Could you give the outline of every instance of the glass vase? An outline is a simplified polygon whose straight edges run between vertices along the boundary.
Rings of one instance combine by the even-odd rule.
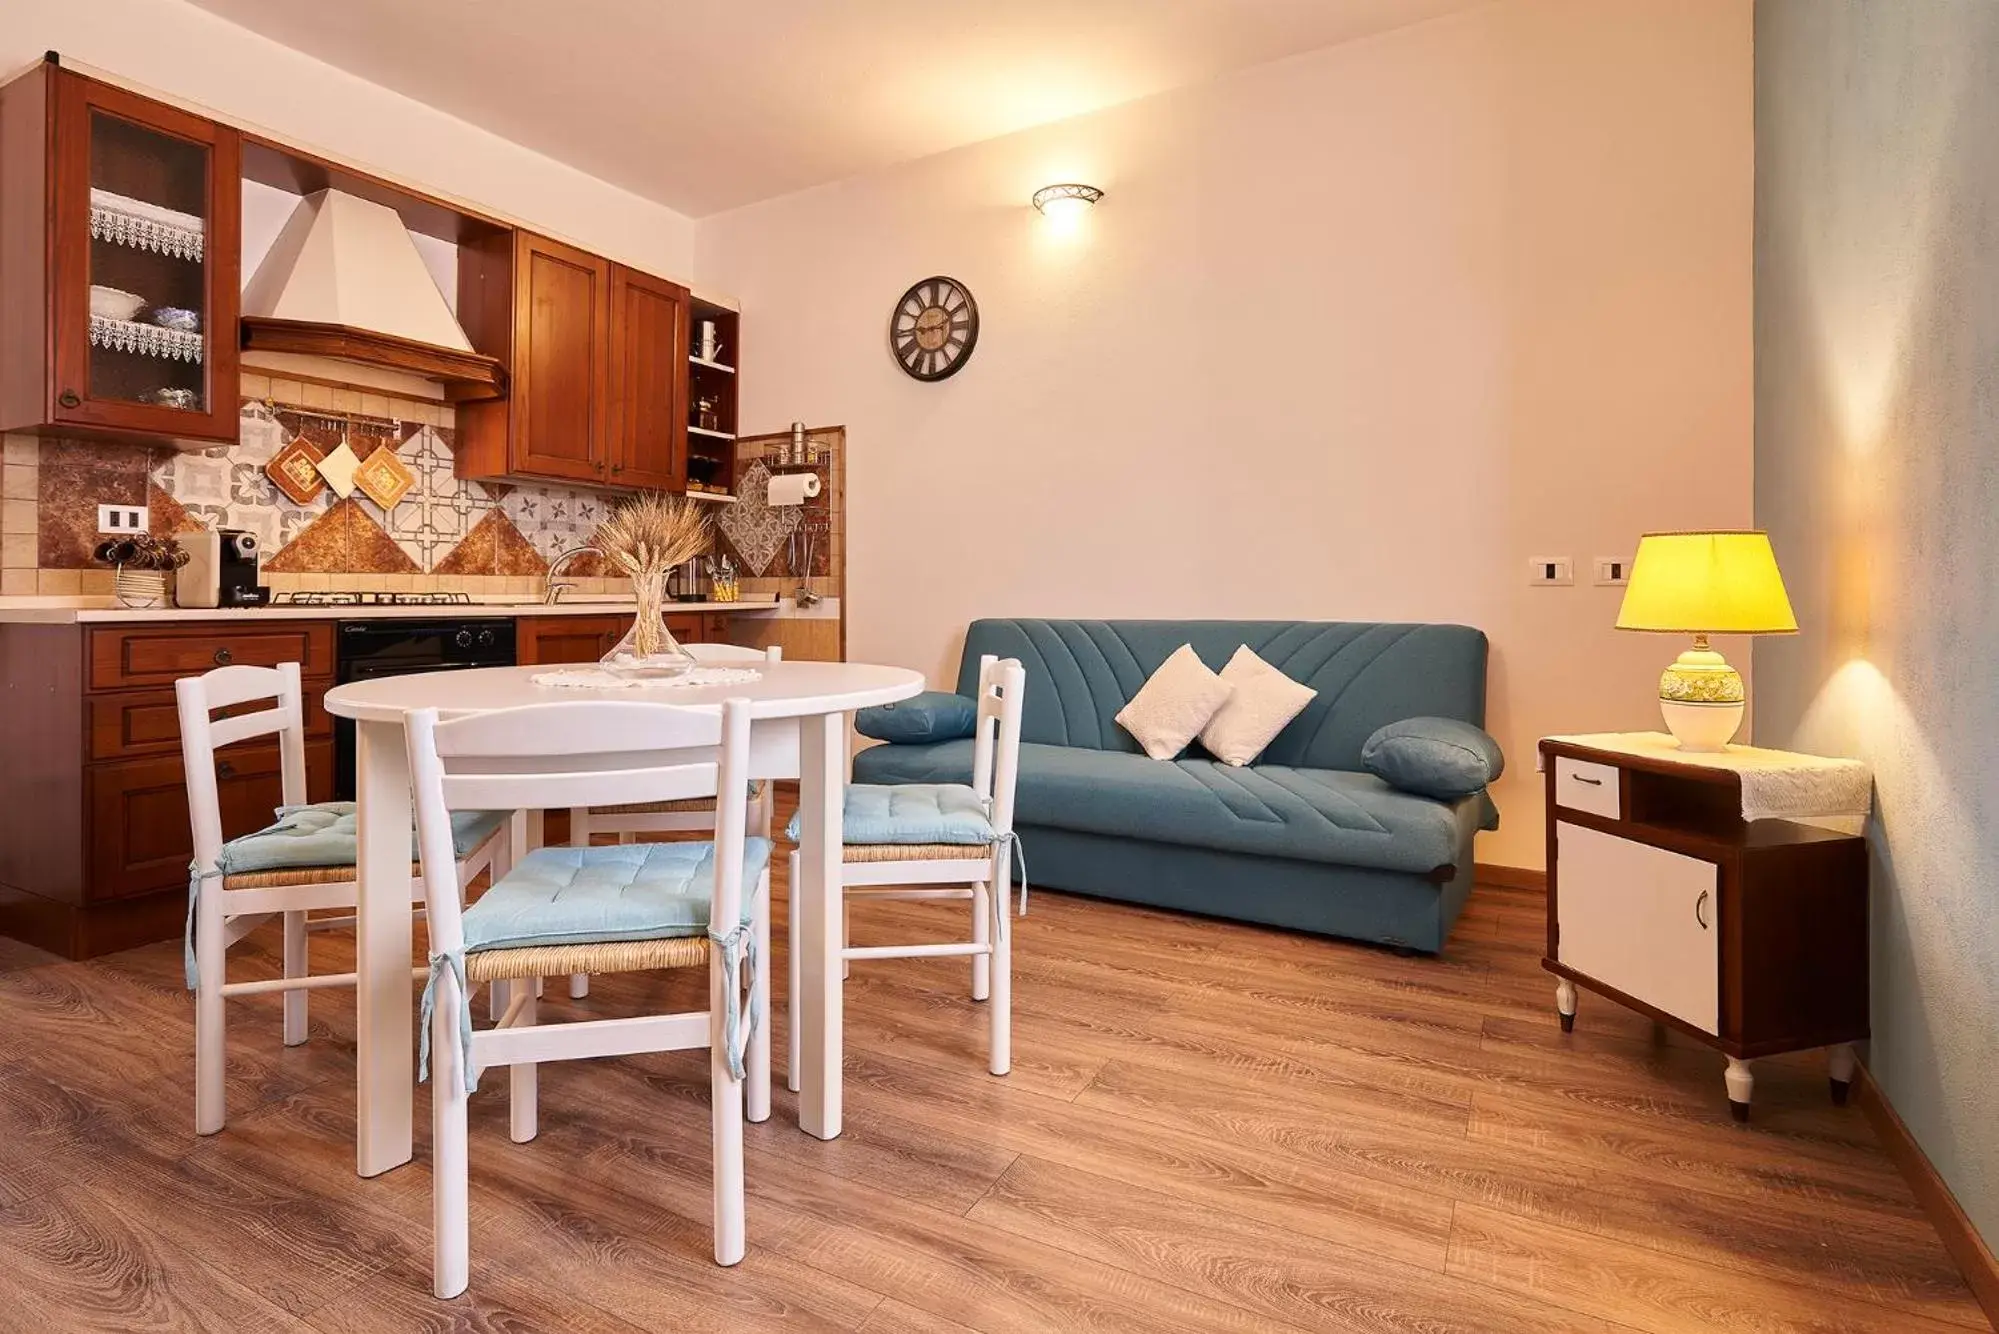
[[[668,678],[683,675],[695,666],[694,659],[675,639],[665,621],[666,577],[663,572],[655,575],[635,576],[632,581],[636,610],[634,624],[619,641],[600,661],[602,669],[621,676],[639,678]]]

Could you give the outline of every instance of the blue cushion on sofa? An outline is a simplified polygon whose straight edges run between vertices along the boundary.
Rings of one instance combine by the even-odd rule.
[[[697,936],[707,932],[714,889],[714,845],[705,841],[544,848],[533,851],[463,913],[465,950],[469,951]],[[769,862],[770,841],[753,837],[745,840],[743,880],[746,903]]]
[[[949,740],[973,736],[976,729],[977,707],[975,699],[950,692],[926,691],[907,700],[860,710],[855,714],[855,728],[862,736],[894,743],[917,743]]]
[[[1262,764],[1242,768],[1196,757],[1161,763],[1135,753],[1022,743],[1015,820],[1022,827],[1049,827],[1328,864],[1351,865],[1424,874],[1455,862],[1475,831],[1497,818],[1483,793],[1449,803],[1399,792],[1372,774]],[[853,764],[857,781],[892,784],[961,781],[970,776],[973,742],[960,740],[921,746],[877,746],[859,752]]]
[[[1502,774],[1504,761],[1498,742],[1481,728],[1460,720],[1436,717],[1416,717],[1385,725],[1372,734],[1362,748],[1361,759],[1367,770],[1402,791],[1442,799],[1454,799],[1483,790]]]
[[[843,813],[842,840],[849,845],[894,844],[986,845],[998,838],[987,815],[987,804],[969,785],[917,783],[883,786],[856,783],[848,786]],[[794,843],[800,837],[800,816],[795,811],[784,833]]]

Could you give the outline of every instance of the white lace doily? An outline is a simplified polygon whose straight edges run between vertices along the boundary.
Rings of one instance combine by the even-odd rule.
[[[632,688],[663,689],[741,684],[761,680],[761,672],[749,668],[696,667],[681,676],[643,678],[618,675],[595,666],[586,666],[535,674],[530,679],[535,686],[602,689]]]

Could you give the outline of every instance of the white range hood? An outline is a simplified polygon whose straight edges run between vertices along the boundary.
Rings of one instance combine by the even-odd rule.
[[[495,398],[504,393],[505,374],[496,359],[479,355],[456,320],[395,210],[330,188],[306,197],[298,204],[242,293],[243,343],[246,350],[330,358],[442,381],[448,398]]]

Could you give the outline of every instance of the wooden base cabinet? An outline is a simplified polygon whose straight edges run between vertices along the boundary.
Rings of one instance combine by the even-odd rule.
[[[1867,852],[1863,838],[1786,820],[1742,820],[1740,777],[1725,769],[1667,762],[1544,740],[1548,831],[1548,946],[1542,965],[1557,976],[1557,1010],[1564,1031],[1576,1024],[1579,988],[1598,993],[1712,1046],[1727,1057],[1725,1084],[1734,1117],[1747,1120],[1753,1093],[1752,1059],[1808,1048],[1828,1048],[1833,1099],[1843,1103],[1854,1070],[1851,1043],[1868,1036]]]
[[[618,644],[633,623],[632,612],[618,614],[523,617],[517,621],[517,657],[520,665],[583,664],[598,662]],[[682,643],[722,642],[727,640],[728,617],[725,613],[667,612],[667,629]]]
[[[112,626],[0,625],[0,750],[10,761],[0,768],[0,932],[73,959],[171,938],[182,931],[192,842],[172,680],[221,665],[300,662],[305,685],[307,798],[329,800],[333,784],[332,728],[321,701],[333,678],[333,623],[285,621],[223,627],[185,622],[125,623]],[[281,798],[277,747],[265,738],[218,751],[218,784],[226,838],[268,825]]]

